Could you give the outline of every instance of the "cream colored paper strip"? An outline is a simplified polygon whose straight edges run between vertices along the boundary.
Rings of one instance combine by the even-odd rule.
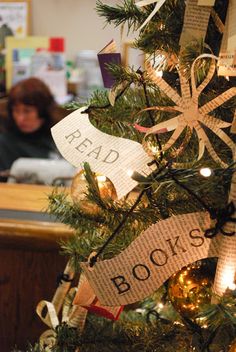
[[[51,330],[47,330],[42,334],[41,335],[39,339],[39,343],[42,350],[42,351],[49,352],[53,350],[53,346],[55,345],[56,341],[56,334],[54,330],[50,329]]]
[[[139,29],[139,30],[143,28],[154,16],[159,10],[163,4],[164,4],[166,0],[141,0],[136,3],[136,6],[141,7],[146,6],[148,5],[156,2],[155,8],[154,9],[144,22]]]
[[[235,109],[234,116],[231,128],[230,132],[235,134],[236,132],[236,111]]]
[[[40,318],[45,324],[51,328],[55,329],[58,324],[59,326],[59,321],[54,305],[50,302],[43,300],[39,302],[36,308],[36,312]],[[43,311],[46,307],[48,312],[48,313],[45,319],[43,316]]]
[[[235,232],[235,234],[231,237],[225,236],[221,236],[220,242],[219,253],[219,259],[218,259],[216,272],[213,290],[217,295],[222,296],[227,289],[236,290],[236,223],[228,222],[223,229],[228,233]],[[234,173],[231,184],[231,188],[229,198],[229,202],[233,201],[235,208],[236,206],[236,173]],[[235,161],[236,153],[236,149],[235,147],[234,159]],[[235,214],[233,216],[235,219]]]
[[[201,38],[205,39],[205,37],[208,25],[211,10],[211,6],[198,6],[198,0],[187,0],[184,18],[184,22],[182,31],[180,39],[180,46],[184,46],[194,39],[201,39]]]
[[[201,6],[214,6],[215,2],[215,0],[198,0],[198,5]]]
[[[219,16],[214,9],[213,7],[211,10],[211,16],[218,30],[221,34],[224,33],[225,27],[225,26],[221,20]]]
[[[194,213],[172,217],[151,226],[145,231],[125,250],[116,257],[112,259],[97,262],[92,270],[87,263],[82,263],[81,266],[87,277],[101,304],[108,306],[117,306],[132,303],[143,299],[151,294],[156,290],[173,274],[186,265],[200,259],[218,255],[218,239],[210,240],[203,236],[205,230],[210,227],[210,220],[207,213],[202,212],[200,213]]]
[[[117,96],[120,92],[124,90],[130,85],[128,81],[123,81],[123,82],[116,86],[114,86],[109,90],[108,97],[110,103],[113,107],[115,105],[115,101]]]
[[[83,167],[83,162],[88,162],[94,172],[97,172],[106,176],[113,182],[119,199],[131,191],[137,184],[128,175],[129,170],[136,171],[144,175],[150,174],[153,171],[146,165],[152,160],[144,151],[141,144],[127,139],[112,136],[102,132],[93,126],[89,120],[88,115],[82,113],[85,108],[77,110],[69,115],[53,127],[51,131],[56,144],[63,157],[76,167]]]
[[[236,1],[234,0],[229,0],[228,11],[228,31],[227,50],[231,51],[235,53],[236,47]]]

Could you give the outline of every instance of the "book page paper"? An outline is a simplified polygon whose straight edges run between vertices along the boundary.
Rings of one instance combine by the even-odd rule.
[[[236,1],[234,0],[229,0],[228,11],[228,33],[227,50],[235,52],[236,46]]]
[[[214,292],[219,295],[222,296],[228,288],[232,290],[236,289],[236,223],[231,222],[227,222],[225,226],[224,225],[224,230],[229,233],[234,232],[234,236],[221,236],[220,240],[219,255],[213,289]],[[229,197],[229,202],[233,202],[236,208],[236,171],[232,178],[231,187]],[[234,152],[234,161],[236,156],[236,146]],[[233,214],[232,218],[235,218],[235,214]]]
[[[101,303],[108,306],[115,306],[129,304],[143,299],[151,294],[156,290],[173,274],[188,264],[200,259],[218,255],[218,238],[210,239],[205,238],[203,234],[206,229],[210,227],[210,219],[208,213],[202,212],[174,216],[166,220],[161,221],[151,226],[140,235],[130,246],[117,256],[112,259],[97,262],[93,268],[90,268],[88,263],[82,263],[81,266]]]
[[[138,184],[127,175],[130,170],[135,171],[145,176],[150,174],[153,171],[147,165],[152,159],[147,156],[140,143],[126,139],[109,135],[100,131],[91,124],[87,114],[81,114],[85,109],[84,107],[73,112],[57,124],[51,129],[54,140],[62,156],[73,165],[82,169],[84,162],[88,162],[93,171],[104,175],[112,181],[116,189],[118,198],[121,198],[131,191],[131,190]]]
[[[235,3],[233,6],[233,1],[229,2],[227,14],[226,18],[225,29],[223,35],[220,51],[218,65],[218,75],[221,76],[236,76],[236,49],[235,44],[236,38],[235,27],[235,16],[234,19],[233,20],[232,15],[233,13],[236,17],[235,12],[236,7]]]
[[[198,5],[201,6],[214,6],[215,2],[215,0],[198,0]]]
[[[186,4],[183,27],[180,39],[180,45],[183,46],[189,43],[191,40],[203,38],[204,39],[206,34],[210,15],[211,10],[211,6],[199,6],[198,4],[198,0],[187,0]]]
[[[230,131],[232,133],[236,133],[236,111],[235,109],[234,116],[232,124]]]

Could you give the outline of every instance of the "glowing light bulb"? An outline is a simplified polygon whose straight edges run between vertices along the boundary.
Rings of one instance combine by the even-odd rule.
[[[128,176],[131,177],[132,177],[133,174],[133,170],[129,169],[127,171]]]
[[[222,275],[221,277],[221,281],[222,289],[225,291],[228,287],[231,290],[235,290],[236,288],[236,284],[234,283],[235,269],[230,266],[226,265],[223,269]]]
[[[212,174],[212,170],[210,168],[206,167],[207,168],[201,168],[200,170],[200,174],[204,177],[210,177]]]
[[[158,146],[151,146],[151,148],[150,148],[152,153],[155,154],[160,153],[159,148]]]
[[[163,75],[163,71],[159,70],[156,70],[155,73],[157,77],[162,77]]]
[[[99,176],[96,176],[98,182],[105,182],[106,180],[106,176],[102,175],[97,175]]]

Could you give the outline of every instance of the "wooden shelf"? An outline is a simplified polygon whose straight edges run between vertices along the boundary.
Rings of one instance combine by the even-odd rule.
[[[48,195],[52,192],[53,187],[37,185],[15,184],[0,183],[0,245],[10,244],[19,247],[27,247],[38,249],[58,249],[58,242],[61,240],[66,240],[73,234],[73,230],[61,223],[45,220],[46,216],[45,212],[48,205]],[[9,216],[1,215],[1,212],[7,213]],[[27,211],[30,216],[27,220]],[[41,214],[42,221],[39,219]],[[35,216],[35,220],[31,219]]]
[[[53,187],[48,186],[25,184],[16,184],[0,183],[0,209],[16,210],[25,211],[35,211],[42,212],[46,210],[48,202],[47,197],[52,191]]]

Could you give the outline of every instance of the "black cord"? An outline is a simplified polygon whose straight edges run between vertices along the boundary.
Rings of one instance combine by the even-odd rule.
[[[67,282],[72,282],[73,280],[73,278],[70,279],[70,278],[69,274],[60,273],[57,277],[56,281],[58,286],[64,282],[62,281]]]
[[[83,113],[88,113],[93,109],[97,109],[97,110],[101,109],[105,109],[111,107],[111,104],[109,103],[103,106],[96,106],[90,105],[87,109],[82,112]],[[123,94],[126,90],[132,83],[131,81],[124,89],[122,89],[120,93],[115,97],[115,101],[117,101]],[[141,75],[142,75],[142,72],[139,67],[136,72],[137,73]]]
[[[216,237],[217,233],[221,233],[222,235],[230,237],[231,236],[235,235],[235,231],[230,232],[226,232],[223,228],[225,224],[229,222],[236,223],[236,218],[231,217],[234,215],[235,211],[235,207],[233,201],[231,201],[225,208],[216,210],[215,213],[215,217],[216,221],[215,226],[205,231],[204,236],[207,238],[211,238]]]
[[[185,185],[178,180],[173,174],[173,173],[170,168],[169,170],[171,178],[175,181],[175,183],[181,187],[185,190],[201,204],[201,206],[209,212],[211,218],[216,220],[216,221],[215,225],[211,228],[207,229],[203,235],[207,238],[211,238],[215,237],[218,233],[220,233],[225,236],[231,236],[235,235],[235,231],[230,232],[226,232],[223,228],[225,224],[229,222],[236,223],[236,218],[231,217],[235,214],[235,207],[233,201],[226,205],[226,207],[222,209],[215,209],[208,207],[208,206],[201,198]]]
[[[112,106],[111,105],[109,102],[108,104],[107,104],[103,106],[96,106],[90,105],[87,109],[82,112],[82,114],[84,113],[88,113],[92,110],[106,109]],[[128,87],[127,85],[120,93],[116,96],[115,101],[119,99],[123,94]]]
[[[123,219],[118,225],[109,238],[107,239],[103,245],[96,254],[90,258],[90,262],[89,263],[90,267],[93,267],[97,260],[97,259],[105,249],[108,245],[115,237],[118,234],[125,223],[129,216],[134,210],[137,206],[141,200],[142,197],[146,191],[146,189],[143,189],[140,193],[135,202],[126,214]]]

